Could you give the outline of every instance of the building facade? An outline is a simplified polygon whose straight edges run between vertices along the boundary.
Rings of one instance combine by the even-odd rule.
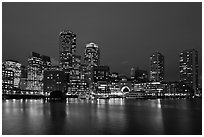
[[[73,94],[74,93],[78,92],[80,90],[81,86],[81,74],[80,70],[81,64],[81,56],[77,55],[73,55],[72,58],[72,68],[70,72],[69,78],[70,82],[68,84],[68,92]]]
[[[68,74],[63,71],[58,67],[54,66],[56,67],[53,67],[49,69],[45,70],[43,76],[44,74],[43,85],[44,85],[43,88],[44,95],[49,96],[52,91],[61,91],[62,93],[66,93],[67,89],[67,81],[69,81],[68,76]]]
[[[95,66],[92,68],[92,72],[93,86],[93,91],[97,94],[109,94],[110,92],[110,85],[109,87],[110,83],[109,80],[110,70],[108,66]]]
[[[42,79],[43,81],[43,71],[42,66],[43,64],[42,59],[40,55],[40,54],[33,52],[32,51],[28,59],[28,71],[27,69],[28,73],[27,79],[28,85],[27,90],[34,90],[40,92],[42,92],[43,88]]]
[[[86,67],[85,72],[85,81],[90,84],[88,85],[90,86],[93,80],[92,81],[91,76],[92,68],[95,66],[99,66],[100,64],[100,51],[98,45],[92,42],[87,44],[86,45],[84,53],[84,63]]]
[[[161,53],[157,52],[153,53],[150,57],[150,81],[156,82],[160,82],[164,81],[164,57]]]
[[[180,76],[180,82],[182,82],[189,86],[191,89],[192,87],[192,94],[196,94],[198,90],[198,51],[194,49],[189,49],[191,50],[185,50],[181,51],[180,56],[179,64]]]
[[[3,65],[2,63],[2,93],[5,94],[12,94],[13,93],[14,83],[14,72],[11,70],[7,70],[4,63]]]
[[[21,73],[21,64],[17,61],[12,60],[8,60],[4,62],[3,63],[6,71],[7,70],[12,70],[14,74],[14,87],[19,88]]]
[[[76,34],[75,34],[72,32],[68,30],[60,32],[59,37],[59,42],[60,58],[60,66],[64,72],[65,71],[66,73],[70,73],[71,69],[72,71],[73,65],[73,55],[75,54],[76,50]]]

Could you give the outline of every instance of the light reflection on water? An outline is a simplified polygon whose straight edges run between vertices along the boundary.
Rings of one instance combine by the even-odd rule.
[[[2,105],[2,122],[3,126],[2,128],[3,134],[201,134],[202,122],[202,114],[201,99],[195,100],[182,99],[182,100],[177,99],[169,100],[171,99],[137,100],[129,100],[120,98],[120,99],[115,98],[107,100],[106,99],[90,100],[82,100],[74,98],[70,98],[65,101],[51,102],[46,100],[22,99],[3,100]]]

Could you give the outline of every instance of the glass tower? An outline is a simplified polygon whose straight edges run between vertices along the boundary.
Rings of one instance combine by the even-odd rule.
[[[195,95],[198,89],[198,51],[194,49],[188,49],[190,50],[185,50],[181,51],[180,56],[179,64],[180,74],[180,82],[184,82],[186,84],[191,88],[193,89]]]
[[[153,53],[150,57],[150,81],[157,82],[162,82],[164,79],[164,57],[161,53],[157,52]]]

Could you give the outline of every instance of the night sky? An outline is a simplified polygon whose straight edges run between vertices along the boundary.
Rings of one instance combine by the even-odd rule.
[[[46,55],[51,57],[54,64],[58,62],[59,58],[59,33],[63,30],[72,30],[77,36],[77,54],[82,56],[86,44],[89,42],[94,42],[99,45],[101,53],[101,65],[109,65],[112,72],[118,72],[129,76],[131,67],[138,67],[149,71],[149,57],[153,52],[158,51],[164,55],[165,59],[165,81],[175,81],[179,80],[179,54],[181,50],[196,48],[199,54],[199,76],[201,80],[202,60],[202,3],[123,3],[89,3],[12,3],[2,3],[2,51],[3,61],[11,59],[16,60],[25,65],[27,65],[27,59],[31,51]]]

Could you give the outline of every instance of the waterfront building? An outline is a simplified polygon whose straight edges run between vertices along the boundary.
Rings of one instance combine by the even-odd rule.
[[[148,72],[146,70],[142,70],[138,68],[135,70],[134,82],[135,81],[137,83],[141,83],[148,82]]]
[[[146,82],[144,83],[135,83],[133,87],[133,92],[136,93],[136,92],[143,93],[143,95],[150,97],[150,96],[153,97],[185,97],[190,95],[190,90],[188,86],[184,83],[180,82]]]
[[[95,66],[99,66],[100,64],[100,53],[99,46],[96,44],[92,42],[87,44],[86,45],[84,53],[84,64],[86,65],[85,76],[86,81],[89,83],[89,87],[90,86],[93,80],[91,78],[91,74],[92,76],[91,72],[93,67]]]
[[[38,91],[40,93],[42,93],[43,87],[42,81],[43,79],[43,71],[42,66],[43,64],[42,59],[39,53],[31,52],[31,53],[28,59],[28,74],[27,79],[28,85],[27,89],[29,90]]]
[[[143,83],[135,83],[133,87],[133,90],[136,92],[143,92],[148,96],[159,96],[163,94],[164,93],[163,84],[160,82],[147,82]]]
[[[108,66],[95,66],[92,68],[92,72],[93,86],[94,92],[98,94],[108,94],[110,93],[109,84],[109,78],[110,70]]]
[[[196,94],[198,90],[198,51],[194,49],[188,49],[190,50],[185,50],[181,51],[180,56],[179,64],[180,74],[180,82],[182,82],[189,86],[191,89],[192,87],[192,94]]]
[[[177,96],[181,97],[188,96],[190,95],[190,91],[191,91],[189,87],[184,83],[183,82],[179,82],[175,81],[176,82],[167,82],[163,83],[163,85],[164,95],[162,96]]]
[[[150,57],[150,81],[157,82],[163,82],[164,80],[164,57],[161,53],[157,52],[153,53]]]
[[[2,93],[5,94],[9,94],[13,93],[14,83],[14,74],[13,70],[7,70],[4,63],[2,65]]]
[[[67,91],[67,81],[69,81],[69,79],[68,74],[63,71],[59,67],[55,66],[54,66],[49,69],[45,70],[43,76],[44,74],[43,85],[44,85],[43,88],[44,95],[48,96],[53,91],[60,91],[64,93]]]
[[[20,79],[21,73],[21,64],[17,61],[12,60],[8,60],[4,62],[3,63],[6,71],[7,70],[12,70],[14,74],[14,87],[19,88]]]

